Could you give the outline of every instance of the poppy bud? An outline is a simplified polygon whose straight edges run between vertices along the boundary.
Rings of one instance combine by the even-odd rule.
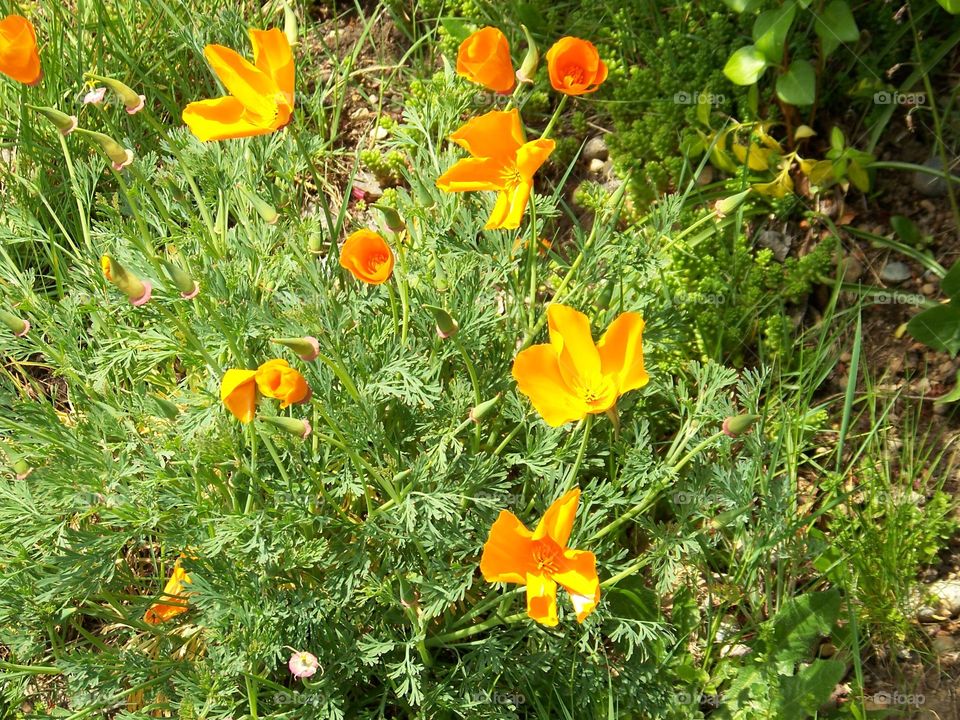
[[[199,284],[193,277],[177,265],[166,260],[160,260],[174,284],[180,292],[183,299],[193,299],[199,292]]]
[[[374,203],[370,205],[378,210],[382,213],[387,228],[394,232],[399,232],[405,229],[405,224],[395,208],[378,203]]]
[[[717,216],[721,218],[733,212],[751,192],[750,188],[741,192],[719,200],[714,205],[714,211]]]
[[[442,339],[447,339],[456,335],[459,330],[459,324],[447,311],[442,308],[430,305],[423,305],[433,314],[436,324],[437,335]]]
[[[289,417],[268,416],[264,416],[260,419],[279,429],[304,439],[310,435],[312,431],[312,427],[308,421]]]
[[[137,307],[144,305],[150,300],[152,293],[152,283],[142,280],[128,271],[107,254],[101,257],[101,267],[105,278],[112,284],[126,294],[131,303]]]
[[[273,338],[272,342],[282,345],[292,350],[304,361],[310,362],[315,360],[319,355],[320,348],[317,338],[310,336],[295,338]]]
[[[156,395],[151,395],[162,415],[169,420],[175,420],[178,416],[180,412],[179,408],[172,402],[166,399]]]
[[[418,205],[423,208],[431,208],[435,203],[435,199],[428,189],[426,185],[418,182],[414,182],[413,185]]]
[[[502,397],[502,393],[499,393],[491,399],[483,402],[471,409],[469,413],[469,419],[478,424],[491,415],[493,411],[499,403]]]
[[[723,433],[733,438],[738,437],[751,428],[756,421],[760,419],[761,415],[751,414],[742,414],[728,417],[723,421],[722,428]]]
[[[24,480],[32,473],[33,469],[24,459],[20,458],[13,463],[13,468],[16,480]]]
[[[311,233],[308,243],[308,249],[311,254],[316,255],[321,255],[324,251],[322,235],[318,232]]]
[[[30,323],[26,320],[0,309],[0,321],[17,337],[25,337],[29,331],[30,327]]]
[[[255,193],[245,188],[241,187],[241,191],[247,198],[256,211],[265,222],[271,225],[276,224],[279,218],[277,210],[270,204],[261,198]]]
[[[534,82],[534,78],[539,62],[540,57],[538,49],[526,25],[520,24],[524,33],[528,47],[525,57],[520,67],[516,72],[516,76],[519,82],[531,84]]]
[[[134,115],[145,107],[145,96],[137,93],[131,88],[125,84],[112,78],[101,76],[91,73],[84,73],[84,79],[88,81],[91,80],[101,82],[114,92],[123,103],[128,114]]]
[[[112,162],[113,169],[119,172],[132,163],[134,156],[133,151],[126,148],[112,138],[102,133],[87,130],[78,127],[77,131],[83,135],[88,137],[99,144],[104,152]]]
[[[283,7],[284,15],[284,32],[291,48],[295,47],[298,43],[298,21],[294,10],[291,6],[290,2],[285,2]]]
[[[78,127],[78,120],[76,116],[70,116],[52,107],[40,107],[28,105],[29,108],[41,114],[56,126],[61,135],[66,136],[73,132]]]

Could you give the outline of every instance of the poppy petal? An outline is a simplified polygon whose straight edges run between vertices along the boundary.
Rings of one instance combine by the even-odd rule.
[[[522,181],[512,189],[501,191],[498,195],[495,205],[483,229],[515,229],[519,227],[528,201],[532,186]]]
[[[242,423],[250,422],[253,418],[256,406],[257,385],[255,381],[256,371],[236,369],[229,369],[225,373],[221,382],[220,392],[221,400],[230,412]]]
[[[165,621],[190,609],[186,599],[187,593],[184,593],[184,585],[192,583],[189,576],[180,566],[178,559],[172,573],[164,588],[162,596],[175,602],[161,602],[155,603],[145,612],[144,619],[146,623],[154,625]]]
[[[601,361],[602,374],[614,376],[620,394],[642,387],[647,384],[649,377],[645,370],[642,348],[642,335],[644,328],[644,321],[640,313],[626,312],[616,318],[609,326],[601,338],[597,346]]]
[[[280,89],[271,77],[230,48],[214,44],[205,46],[204,54],[216,74],[229,93],[240,101],[255,123],[264,126],[268,125],[278,116],[277,97]]]
[[[526,579],[526,585],[527,611],[529,616],[540,623],[549,626],[555,626],[558,622],[556,597],[557,583],[545,575],[537,574],[527,574]]]
[[[254,55],[254,62],[256,67],[268,75],[287,99],[288,104],[292,109],[294,102],[295,68],[292,51],[285,33],[277,27],[267,31],[251,29],[248,32],[252,44]]]
[[[565,547],[569,539],[572,529],[580,498],[580,488],[574,488],[552,503],[539,522],[534,532],[533,539],[538,540],[547,537],[551,538],[559,545]]]
[[[267,125],[258,124],[260,120],[248,114],[243,104],[234,97],[227,96],[220,98],[189,103],[182,113],[182,118],[194,135],[202,141],[232,139],[267,134],[275,129]],[[252,117],[258,122],[251,122]]]
[[[481,573],[488,582],[525,583],[527,575],[527,571],[531,563],[531,533],[513,513],[503,510],[491,528],[489,537],[484,547],[480,563]]]
[[[495,158],[508,159],[512,162],[518,150],[524,143],[524,134],[518,110],[515,108],[509,111],[492,111],[472,119],[450,135],[450,139],[478,158]]]
[[[20,15],[11,15],[0,20],[0,72],[21,83],[32,85],[38,82],[42,77],[42,70],[37,45],[35,29],[30,21]]]
[[[448,192],[492,191],[501,189],[504,184],[501,179],[502,163],[488,158],[466,158],[460,160],[456,163],[437,179],[436,184],[439,189]]]
[[[572,308],[559,304],[551,304],[547,310],[550,341],[558,357],[560,371],[568,386],[579,389],[595,385],[595,379],[600,376],[601,366],[600,357],[592,338],[589,319],[582,313]]]
[[[596,569],[596,558],[592,552],[572,549],[564,550],[563,559],[559,571],[552,574],[552,578],[573,595],[591,598],[595,596],[599,597],[599,581]]]
[[[517,154],[516,164],[521,176],[531,182],[535,173],[547,159],[556,147],[556,143],[549,139],[539,139],[524,144],[518,149]]]
[[[557,427],[574,420],[579,420],[588,415],[589,409],[582,397],[574,394],[566,383],[560,371],[557,355],[551,345],[542,344],[532,346],[520,352],[515,358],[512,371],[520,392],[529,397],[535,408],[549,425]]]

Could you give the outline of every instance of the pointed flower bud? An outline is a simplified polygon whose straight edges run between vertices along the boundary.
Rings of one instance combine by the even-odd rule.
[[[131,88],[125,84],[112,78],[101,76],[91,73],[85,73],[84,79],[88,81],[94,81],[101,82],[114,92],[123,103],[128,114],[134,115],[145,107],[145,96],[137,93]]]
[[[30,327],[30,323],[26,320],[8,312],[0,310],[0,321],[4,325],[17,337],[25,337],[29,331]]]
[[[76,116],[70,116],[52,107],[40,107],[28,105],[29,108],[41,114],[57,127],[58,131],[65,137],[77,129],[78,124],[78,120]]]
[[[304,361],[310,362],[316,360],[319,355],[320,349],[318,339],[312,336],[306,336],[295,338],[273,338],[272,342],[282,345],[292,350]]]
[[[494,410],[499,403],[502,397],[502,393],[498,393],[491,399],[483,402],[470,410],[469,415],[469,419],[478,424],[491,415]]]
[[[405,229],[405,224],[396,209],[387,205],[378,203],[374,203],[370,205],[379,210],[382,214],[386,225],[388,229],[394,232],[399,232]]]
[[[760,415],[752,414],[742,414],[740,415],[728,417],[723,421],[722,428],[723,433],[733,438],[738,437],[752,427],[756,421],[760,419]]]
[[[284,16],[284,32],[291,48],[296,47],[298,43],[298,23],[296,13],[288,0],[283,6]]]
[[[752,189],[748,189],[717,201],[714,205],[714,212],[720,219],[731,213],[739,206],[750,193]]]
[[[519,82],[531,84],[534,82],[534,78],[539,62],[540,57],[538,49],[534,40],[526,25],[521,25],[528,47],[525,57],[520,67],[516,72],[516,76]]]
[[[29,463],[22,458],[19,458],[13,464],[13,468],[16,480],[20,481],[25,479],[33,472],[33,468],[29,464]]]
[[[311,434],[312,428],[309,422],[305,420],[287,417],[269,416],[262,416],[261,420],[279,429],[301,438],[304,439]]]
[[[101,267],[105,278],[113,285],[126,294],[131,303],[136,307],[146,304],[152,296],[152,284],[139,278],[128,271],[121,265],[108,255],[103,255],[101,259]]]
[[[183,299],[192,300],[199,292],[199,284],[191,275],[174,263],[164,260],[160,260],[174,284],[180,292]]]
[[[442,339],[447,339],[456,335],[459,330],[459,324],[447,311],[442,308],[430,305],[423,305],[433,314],[436,324],[436,329],[438,336]]]
[[[265,222],[272,225],[276,224],[279,218],[279,214],[275,208],[252,191],[241,186],[241,191],[247,198],[256,211]]]
[[[163,416],[172,421],[176,419],[179,415],[180,411],[176,404],[160,396],[151,394],[152,397]]]
[[[104,152],[112,162],[113,169],[119,172],[132,163],[134,156],[133,151],[126,148],[112,138],[102,133],[87,130],[82,128],[78,128],[77,132],[89,138],[93,141],[99,144]]]
[[[318,232],[312,232],[308,242],[308,251],[314,255],[321,255],[324,251],[324,245],[323,236]]]

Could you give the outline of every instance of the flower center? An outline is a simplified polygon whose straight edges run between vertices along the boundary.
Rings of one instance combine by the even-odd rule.
[[[562,551],[555,541],[549,538],[534,541],[532,548],[532,558],[537,569],[548,575],[556,574],[559,570],[562,555]]]
[[[580,85],[584,84],[585,73],[583,68],[578,65],[568,65],[564,70],[563,75],[568,85]]]
[[[365,267],[366,271],[370,273],[375,273],[383,264],[387,262],[387,255],[383,253],[373,253],[366,258]]]
[[[501,172],[501,179],[506,188],[512,188],[521,183],[522,178],[518,168],[514,165],[511,165],[504,168]]]
[[[611,380],[606,377],[600,376],[591,380],[583,387],[582,391],[584,400],[587,404],[592,406],[599,405],[608,405],[611,394]],[[604,411],[607,407],[601,407]]]

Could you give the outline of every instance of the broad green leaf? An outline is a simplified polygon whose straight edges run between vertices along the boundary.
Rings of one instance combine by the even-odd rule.
[[[860,33],[850,8],[846,0],[833,0],[824,9],[823,13],[817,19],[815,25],[815,31],[821,41],[824,57],[828,57],[842,43],[853,43],[857,41]]]
[[[935,405],[944,405],[950,403],[957,402],[960,398],[960,371],[958,371],[956,375],[954,389],[945,395],[938,397],[934,402]]]
[[[778,77],[776,83],[776,92],[780,99],[789,104],[796,106],[807,106],[812,104],[816,97],[816,74],[812,65],[807,60],[793,60],[786,72]]]
[[[455,40],[459,43],[466,39],[477,27],[462,18],[452,17],[448,16],[439,18],[441,24],[445,31]]]
[[[952,300],[956,299],[960,302],[960,262],[954,264],[942,279],[940,284],[942,292]]]
[[[856,160],[850,159],[846,172],[847,176],[856,188],[863,192],[869,191],[870,186],[870,180],[869,175],[863,167]]]
[[[913,317],[907,325],[908,332],[917,340],[936,350],[948,352],[955,356],[960,350],[960,311],[952,301],[929,309]]]
[[[840,151],[845,147],[845,138],[843,132],[838,126],[834,126],[831,131],[830,140],[832,149]]]
[[[751,85],[757,82],[767,66],[767,60],[762,52],[752,45],[748,45],[737,50],[729,58],[723,70],[725,76],[734,83],[740,85]]]
[[[698,121],[704,126],[709,127],[710,123],[711,102],[712,96],[708,89],[698,95],[697,102],[696,116]]]
[[[960,14],[960,0],[938,0],[939,4],[951,14]]]
[[[751,12],[757,8],[760,4],[761,0],[724,0],[724,3],[732,10],[738,13]]]
[[[916,225],[909,219],[903,216],[895,215],[890,217],[890,223],[893,230],[904,243],[912,247],[919,247],[922,243],[922,236]]]
[[[789,2],[780,8],[761,13],[755,21],[752,30],[754,45],[759,49],[770,64],[779,64],[783,57],[784,48],[788,34],[796,13],[796,7],[793,2]]]
[[[773,628],[770,651],[772,656],[779,662],[798,662],[807,656],[814,641],[819,637],[829,634],[836,622],[839,614],[841,599],[839,590],[833,589],[828,591],[807,593],[790,599],[780,609],[772,620]]]
[[[776,698],[776,709],[775,716],[784,720],[805,720],[815,715],[820,706],[826,702],[845,673],[846,669],[843,662],[832,660],[818,660],[803,668],[794,676],[780,677],[780,692],[772,695]]]

